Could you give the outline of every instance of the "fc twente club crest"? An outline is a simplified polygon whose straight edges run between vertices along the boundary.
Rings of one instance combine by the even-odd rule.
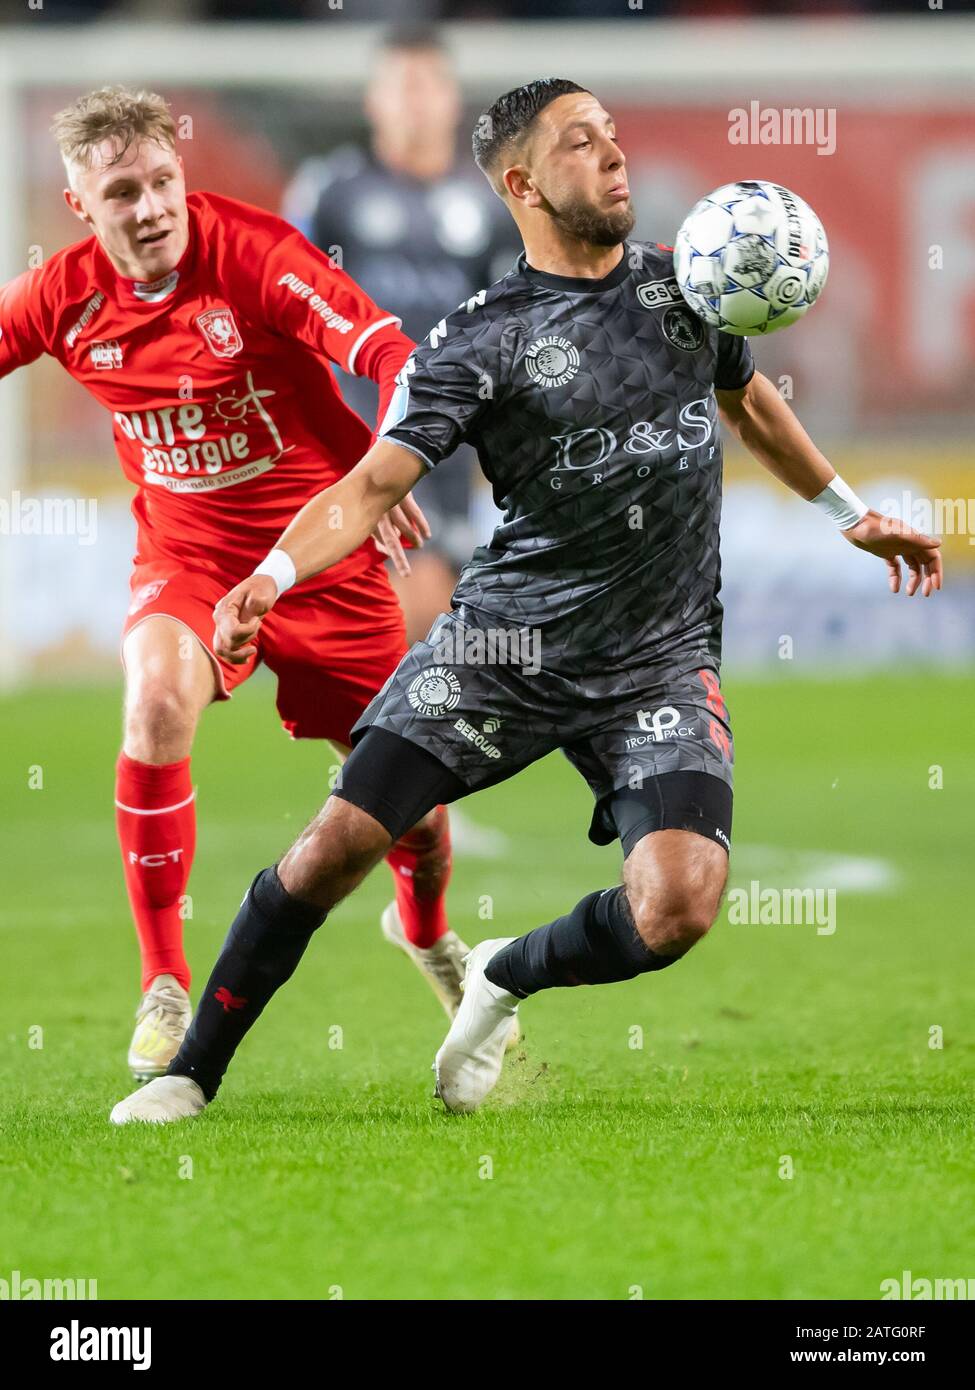
[[[197,316],[196,322],[214,355],[221,358],[231,358],[243,350],[243,341],[232,311],[226,307],[209,309]]]

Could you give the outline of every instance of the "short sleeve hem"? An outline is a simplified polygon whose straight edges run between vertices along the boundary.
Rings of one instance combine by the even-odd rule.
[[[416,443],[411,435],[399,430],[394,429],[380,436],[382,442],[391,442],[401,446],[416,455],[424,463],[428,470],[433,470],[438,460],[431,459],[427,453]]]
[[[714,385],[716,390],[739,390],[748,385],[755,373],[756,369],[754,362],[752,362],[747,376],[742,380],[732,382],[722,381],[715,378]]]

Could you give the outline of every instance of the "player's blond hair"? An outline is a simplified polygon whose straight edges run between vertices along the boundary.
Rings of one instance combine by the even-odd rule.
[[[167,102],[158,94],[144,90],[135,91],[119,84],[97,89],[81,97],[54,117],[51,131],[57,143],[71,183],[73,168],[91,169],[95,149],[105,141],[111,141],[115,151],[113,163],[118,162],[133,143],[144,139],[176,150],[176,126]]]

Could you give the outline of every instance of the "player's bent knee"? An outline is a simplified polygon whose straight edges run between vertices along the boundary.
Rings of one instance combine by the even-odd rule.
[[[672,893],[656,897],[636,897],[630,904],[637,933],[646,947],[656,954],[677,957],[684,955],[708,932],[717,914],[717,908],[699,898],[681,893]]]
[[[141,681],[131,692],[126,702],[125,721],[126,748],[130,755],[144,761],[158,761],[162,754],[167,758],[176,751],[175,756],[185,756],[196,726],[198,711],[178,688],[166,682],[155,680]]]

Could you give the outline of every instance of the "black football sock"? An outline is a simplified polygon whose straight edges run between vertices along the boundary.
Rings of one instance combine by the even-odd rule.
[[[189,1076],[198,1083],[208,1100],[212,1100],[238,1045],[277,989],[292,976],[314,932],[326,918],[326,910],[288,894],[273,866],[262,871],[252,883],[232,925],[217,962],[203,992],[190,1027],[177,1054],[168,1068],[168,1074]]]
[[[547,988],[607,983],[631,979],[644,972],[666,968],[680,957],[657,954],[648,948],[638,935],[623,887],[588,894],[569,914],[524,935],[499,951],[485,967],[485,975],[492,983],[522,998]]]

